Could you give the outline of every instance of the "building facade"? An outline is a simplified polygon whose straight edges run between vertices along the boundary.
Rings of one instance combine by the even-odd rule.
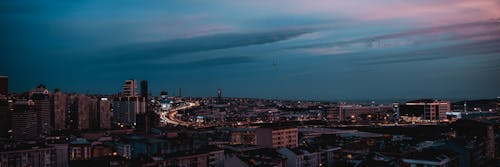
[[[286,147],[293,148],[298,146],[298,128],[294,127],[286,127],[274,126],[272,127],[261,127],[256,129],[256,144],[262,146],[270,148],[277,148]]]

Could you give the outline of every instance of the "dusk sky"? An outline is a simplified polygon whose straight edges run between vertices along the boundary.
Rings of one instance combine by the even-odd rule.
[[[148,80],[151,92],[156,95],[165,88],[173,96],[181,86],[184,96],[215,96],[217,88],[222,88],[224,96],[241,97],[330,100],[362,99],[433,98],[494,98],[500,95],[500,0],[429,0],[409,1],[386,0],[328,1],[324,0],[306,1],[279,0],[265,1],[201,1],[181,0],[177,1],[97,0],[71,1],[0,1],[0,74],[9,76],[9,92],[26,92],[43,82],[50,90],[59,88],[64,92],[99,93],[119,93],[125,79]]]

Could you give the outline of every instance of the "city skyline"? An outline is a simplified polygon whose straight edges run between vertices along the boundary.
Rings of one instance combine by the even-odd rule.
[[[0,24],[2,28],[0,74],[9,76],[9,92],[27,92],[42,82],[52,91],[57,88],[64,92],[111,94],[119,92],[125,79],[148,80],[150,92],[156,95],[165,89],[174,94],[181,87],[183,96],[215,96],[218,88],[222,89],[226,97],[239,97],[322,100],[443,98],[462,99],[494,98],[500,95],[500,67],[500,34],[500,3],[492,0],[476,1],[430,1],[408,2],[389,0],[381,2],[366,2],[320,1],[313,3],[302,1],[246,2],[213,1],[209,2],[183,1],[153,1],[146,3],[127,1],[35,2],[0,2]]]

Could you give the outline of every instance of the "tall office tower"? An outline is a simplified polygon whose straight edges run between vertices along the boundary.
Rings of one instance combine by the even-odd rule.
[[[30,94],[32,99],[34,103],[35,110],[37,113],[37,120],[39,125],[38,126],[40,134],[50,134],[51,130],[52,130],[50,118],[51,113],[50,110],[50,103],[49,92],[44,85],[40,84],[36,89],[32,90]]]
[[[59,130],[66,129],[66,122],[67,102],[67,95],[62,93],[60,90],[56,89],[52,97],[51,98],[51,108],[53,115],[52,124],[54,129]]]
[[[83,130],[85,129],[89,129],[89,99],[87,96],[83,95],[76,95],[72,104],[71,109],[71,120],[72,128],[75,129]]]
[[[146,80],[142,80],[141,83],[141,97],[146,97],[147,99],[148,95],[148,81]]]
[[[222,90],[219,88],[217,91],[217,96],[216,103],[219,104],[223,103],[222,96]]]
[[[16,100],[14,104],[14,110],[11,114],[11,126],[13,131],[12,135],[14,139],[33,139],[39,136],[38,119],[37,113],[35,110],[35,103],[31,100]]]
[[[3,95],[7,95],[8,93],[8,76],[0,76],[0,94]]]
[[[137,96],[137,81],[132,79],[128,79],[130,80],[126,80],[123,86],[123,95],[126,96],[130,96],[134,97]]]
[[[146,103],[143,98],[135,97],[121,97],[113,100],[113,106],[112,104],[113,112],[113,122],[126,124],[130,125],[134,125],[136,122],[136,115],[138,114],[145,113],[146,109]]]
[[[111,127],[111,102],[106,98],[101,98],[98,104],[99,104],[99,128],[102,129],[110,129]]]
[[[217,91],[217,96],[219,99],[222,98],[222,90],[219,88]]]
[[[88,101],[89,117],[88,121],[89,123],[89,129],[98,129],[99,127],[99,114],[98,99],[94,97],[90,97],[88,96],[87,95]]]

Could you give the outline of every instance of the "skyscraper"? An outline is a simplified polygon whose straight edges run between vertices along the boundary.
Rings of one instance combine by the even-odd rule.
[[[141,97],[143,97],[147,98],[148,96],[148,81],[146,80],[142,80],[141,83]]]
[[[13,134],[14,139],[33,139],[37,137],[38,137],[39,133],[37,112],[35,110],[35,103],[31,100],[17,100],[14,104],[14,110],[11,115],[11,119],[12,125],[11,125],[13,132],[12,136]]]
[[[99,104],[99,128],[102,129],[110,129],[111,127],[111,102],[106,98],[101,98],[98,104]]]
[[[123,95],[126,96],[130,96],[134,97],[137,96],[137,81],[132,79],[128,79],[130,80],[126,80],[123,86]]]
[[[146,109],[146,103],[143,98],[137,97],[121,97],[113,100],[112,109],[113,107],[113,122],[126,124],[130,125],[134,125],[136,122],[136,115],[138,114],[145,113]]]
[[[50,134],[50,133],[52,129],[50,118],[50,105],[49,92],[45,86],[41,84],[37,87],[37,88],[31,91],[31,99],[33,100],[34,104],[35,110],[37,113],[38,124],[39,132],[42,134]]]
[[[56,90],[51,98],[51,107],[53,115],[53,121],[52,119],[53,128],[57,130],[66,129],[66,122],[67,102],[67,95],[62,93],[60,90]]]
[[[219,88],[217,91],[217,97],[220,99],[222,96],[222,90]]]
[[[8,93],[8,76],[0,76],[0,94],[7,95]]]
[[[99,127],[99,121],[100,123],[99,116],[100,116],[98,104],[99,102],[97,98],[96,97],[92,97],[88,96],[87,95],[88,101],[89,117],[88,121],[89,123],[89,129],[98,129]]]
[[[85,129],[89,129],[89,117],[90,115],[89,110],[90,112],[89,105],[89,99],[87,96],[83,95],[75,95],[73,103],[72,101],[71,110],[71,127],[74,129],[78,129],[82,130]]]

